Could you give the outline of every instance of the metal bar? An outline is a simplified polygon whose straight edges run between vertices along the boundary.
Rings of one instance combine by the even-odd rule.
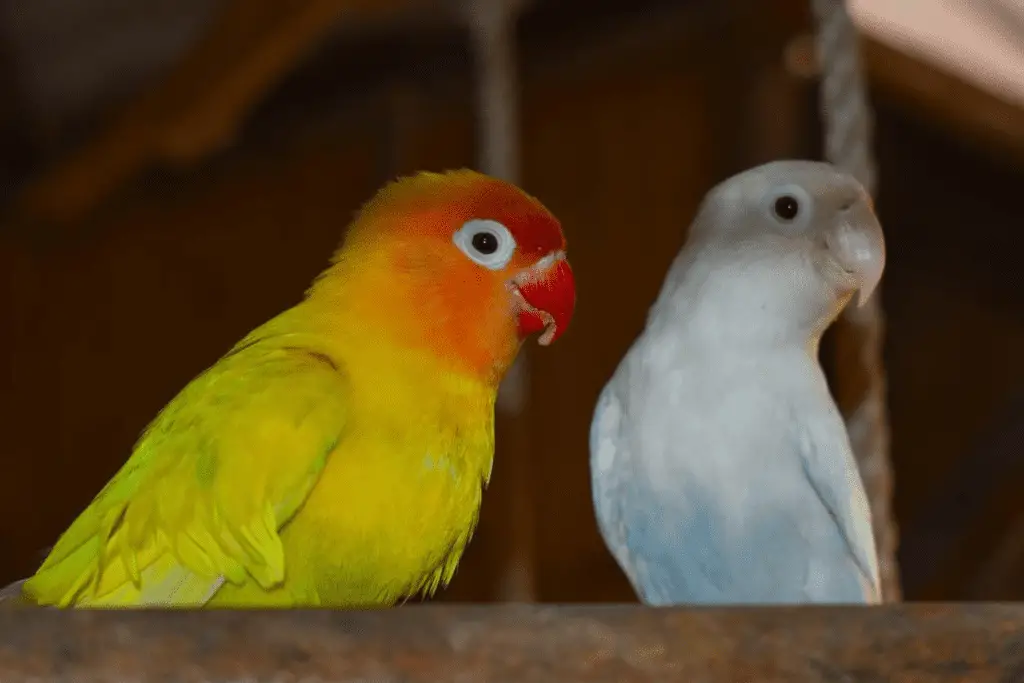
[[[616,606],[410,606],[392,610],[357,612],[114,612],[15,610],[0,612],[0,681],[202,681],[206,683],[237,681],[433,682],[437,681],[563,683],[590,681],[655,682],[673,681],[787,683],[821,681],[909,683],[1008,682],[1024,679],[1024,605],[890,605],[879,607],[815,607],[688,610]]]

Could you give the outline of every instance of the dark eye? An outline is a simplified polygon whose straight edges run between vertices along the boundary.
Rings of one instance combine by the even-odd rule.
[[[497,251],[499,245],[497,237],[493,233],[482,231],[473,235],[471,241],[472,247],[481,254],[486,255],[490,255]]]
[[[786,221],[792,221],[797,217],[800,208],[798,200],[790,195],[783,195],[776,199],[773,208],[774,212],[779,219]]]
[[[508,265],[516,250],[516,241],[508,229],[497,221],[486,219],[473,219],[463,224],[453,235],[453,242],[464,255],[477,264],[491,270],[500,270]]]

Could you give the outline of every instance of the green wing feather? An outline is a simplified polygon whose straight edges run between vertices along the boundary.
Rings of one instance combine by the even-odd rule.
[[[283,583],[286,564],[278,531],[300,509],[340,439],[345,422],[348,393],[345,377],[331,357],[301,346],[283,346],[274,342],[243,343],[187,386],[148,426],[128,461],[59,540],[40,569],[23,587],[27,596],[39,604],[91,607],[195,607],[206,603],[226,581],[238,584],[253,580],[266,590]]]

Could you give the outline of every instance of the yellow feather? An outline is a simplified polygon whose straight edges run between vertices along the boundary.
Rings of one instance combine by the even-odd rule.
[[[58,542],[41,569],[24,585],[25,594],[40,604],[83,607],[310,606],[355,606],[391,604],[420,592],[430,595],[451,580],[459,559],[472,534],[493,451],[493,386],[449,371],[434,359],[355,334],[330,337],[287,335],[286,349],[276,334],[274,321],[246,342],[183,391],[152,423],[129,461]]]

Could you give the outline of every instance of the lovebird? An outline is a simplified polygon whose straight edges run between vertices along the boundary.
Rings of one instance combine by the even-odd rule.
[[[413,175],[386,185],[357,213],[328,268],[317,277],[300,303],[257,328],[181,391],[147,427],[124,465],[59,539],[37,572],[21,585],[19,600],[36,605],[87,608],[217,608],[387,607],[416,595],[430,595],[449,582],[475,527],[494,452],[494,409],[499,382],[529,335],[548,345],[564,332],[575,308],[575,284],[560,223],[540,202],[509,183],[468,170]]]
[[[885,264],[885,241],[870,198],[858,181],[823,162],[777,161],[745,171],[717,185],[703,199],[685,245],[672,264],[642,331],[599,396],[591,424],[590,457],[593,502],[601,535],[642,601],[648,605],[730,604],[875,603],[880,599],[878,564],[868,504],[844,424],[817,358],[820,337],[858,290],[862,306],[879,283]]]

